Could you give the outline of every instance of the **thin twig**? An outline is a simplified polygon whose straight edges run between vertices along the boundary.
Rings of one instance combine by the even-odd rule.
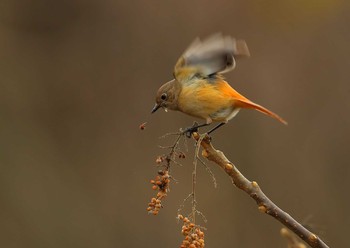
[[[206,217],[201,211],[197,210],[196,209],[196,213],[200,216],[201,216],[204,222],[207,223],[207,218]],[[201,227],[203,228],[202,225]]]
[[[180,213],[185,207],[186,201],[190,198],[192,197],[192,191],[183,201],[183,202],[180,206],[177,212],[178,212],[179,215]]]
[[[213,185],[214,183],[214,188],[217,188],[217,182],[214,174],[211,170],[199,156],[197,156],[197,158],[201,164],[205,167],[206,170],[210,175],[212,179]]]
[[[169,136],[180,135],[182,135],[182,132],[170,132],[172,133],[167,133],[159,137],[161,139],[163,139]]]
[[[202,141],[205,137],[207,135],[203,134],[205,135],[200,135],[200,136],[197,141],[195,152],[194,162],[194,169],[192,175],[192,213],[193,223],[195,223],[195,217],[197,213],[201,213],[196,208],[196,197],[195,193],[196,185],[197,167],[199,154],[200,149],[200,145]],[[203,214],[202,215],[203,217]]]
[[[196,184],[197,166],[197,161],[196,157],[195,157],[193,162],[194,166],[192,174],[192,194],[191,192],[192,200],[192,221],[195,225],[196,209],[196,196],[195,192],[196,188]]]
[[[327,244],[326,244],[315,234],[311,232],[303,226],[288,214],[281,209],[266,196],[263,192],[256,181],[249,181],[234,165],[234,164],[227,159],[223,152],[217,150],[212,146],[211,141],[209,136],[207,134],[203,139],[203,136],[197,133],[193,133],[194,138],[202,147],[204,149],[202,154],[204,157],[220,166],[231,178],[237,187],[245,192],[256,201],[258,208],[261,212],[265,213],[273,217],[279,221],[290,230],[296,234],[313,248],[328,248]]]
[[[173,135],[177,134],[178,136],[175,141],[173,145],[171,146],[162,147],[160,148],[166,149],[170,149],[170,152],[165,157],[166,166],[165,166],[167,170],[170,170],[170,166],[171,162],[172,162],[176,163],[175,158],[176,154],[180,141],[181,137],[183,137],[184,136],[180,133],[170,133],[163,136],[161,137],[165,137],[169,135]]]

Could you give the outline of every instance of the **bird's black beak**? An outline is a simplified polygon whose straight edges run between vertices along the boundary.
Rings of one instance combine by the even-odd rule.
[[[161,106],[160,105],[156,103],[151,112],[152,113],[156,112]]]

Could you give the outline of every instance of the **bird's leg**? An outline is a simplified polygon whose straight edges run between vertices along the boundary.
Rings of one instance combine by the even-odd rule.
[[[187,136],[189,139],[194,132],[198,132],[198,128],[210,125],[210,123],[208,123],[200,124],[200,125],[196,122],[195,121],[192,127],[190,127],[186,128],[183,133],[186,134],[186,138]]]
[[[226,124],[226,122],[222,122],[220,123],[209,131],[207,133],[208,135],[217,129],[225,124]]]

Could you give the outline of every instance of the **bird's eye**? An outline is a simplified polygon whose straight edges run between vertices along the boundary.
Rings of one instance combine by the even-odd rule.
[[[161,96],[162,101],[163,100],[166,100],[167,98],[167,94],[165,93],[164,92]]]

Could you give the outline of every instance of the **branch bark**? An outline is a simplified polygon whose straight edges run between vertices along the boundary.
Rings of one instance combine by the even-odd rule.
[[[286,227],[297,235],[313,248],[328,248],[328,245],[323,242],[317,235],[311,232],[303,226],[288,214],[281,209],[268,198],[263,192],[259,186],[257,182],[248,180],[234,165],[234,164],[227,159],[223,152],[215,149],[211,143],[210,137],[206,134],[200,145],[203,149],[202,155],[211,161],[215,163],[221,167],[231,178],[233,182],[237,187],[245,192],[252,198],[256,201],[259,211],[260,211],[269,215],[281,222]],[[197,141],[202,139],[198,133],[193,133],[193,138]]]

